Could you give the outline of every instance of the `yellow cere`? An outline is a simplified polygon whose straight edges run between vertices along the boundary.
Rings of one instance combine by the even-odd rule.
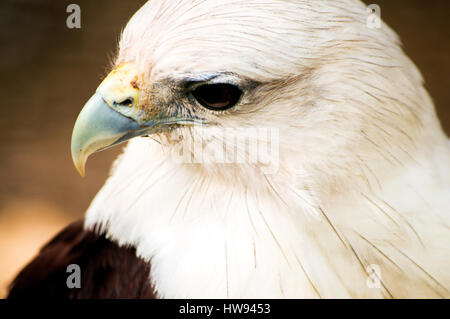
[[[139,104],[139,89],[137,85],[137,71],[134,63],[120,63],[114,70],[110,72],[97,89],[97,93],[101,94],[101,95],[105,101],[111,108],[116,109],[119,107],[134,107],[126,112],[128,117],[137,112],[137,108]],[[125,110],[121,109],[123,114]]]

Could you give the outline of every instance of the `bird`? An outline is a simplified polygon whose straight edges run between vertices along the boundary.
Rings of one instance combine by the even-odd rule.
[[[123,151],[115,161],[108,179],[91,203],[83,219],[67,227],[51,240],[11,283],[8,297],[12,299],[31,297],[64,298],[378,298],[450,298],[450,147],[419,69],[405,53],[398,35],[383,21],[375,27],[369,23],[374,13],[360,0],[149,0],[133,15],[122,32],[112,69],[80,112],[74,126],[71,148],[74,165],[83,176],[88,155],[127,141]],[[67,267],[74,264],[80,267],[80,287],[67,287]]]

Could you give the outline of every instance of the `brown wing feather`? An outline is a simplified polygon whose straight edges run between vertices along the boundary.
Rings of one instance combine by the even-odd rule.
[[[70,225],[62,231],[47,244],[41,250],[37,257],[21,271],[11,284],[8,298],[12,299],[23,298],[132,298],[157,298],[149,279],[150,264],[137,257],[133,247],[120,247],[115,243],[107,239],[104,234],[98,234],[83,228],[83,221],[79,221]],[[80,266],[81,272],[81,288],[68,288],[66,282],[71,273],[66,272],[69,264],[76,264]]]

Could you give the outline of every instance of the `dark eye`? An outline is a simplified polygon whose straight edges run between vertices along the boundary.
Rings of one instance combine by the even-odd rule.
[[[196,100],[203,106],[209,109],[214,110],[225,110],[235,105],[239,100],[242,95],[242,91],[237,87],[233,85],[229,84],[217,83],[219,84],[208,84],[202,85],[197,88],[193,91],[193,95]]]

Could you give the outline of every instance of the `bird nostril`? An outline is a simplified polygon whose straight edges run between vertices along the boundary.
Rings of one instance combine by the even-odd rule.
[[[133,105],[133,100],[132,98],[128,98],[120,102],[114,102],[114,104],[119,106],[126,107],[132,107]]]

